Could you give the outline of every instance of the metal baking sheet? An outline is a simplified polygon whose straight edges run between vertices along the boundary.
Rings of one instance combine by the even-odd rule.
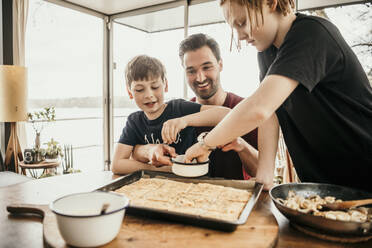
[[[104,191],[113,191],[124,186],[135,182],[142,178],[160,178],[192,183],[207,183],[248,190],[253,193],[240,215],[236,221],[230,221],[205,217],[196,215],[186,214],[146,207],[142,207],[131,205],[129,205],[126,213],[136,215],[152,218],[162,219],[209,228],[229,232],[236,230],[237,226],[245,223],[259,197],[263,187],[263,185],[259,183],[255,183],[254,181],[232,180],[227,180],[220,178],[201,177],[192,179],[180,177],[170,173],[162,172],[149,171],[143,170],[145,171],[138,171],[123,177],[117,179],[111,183],[98,189]]]

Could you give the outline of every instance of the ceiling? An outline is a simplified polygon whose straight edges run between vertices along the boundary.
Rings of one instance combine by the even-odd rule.
[[[218,0],[127,0],[45,0],[50,2],[98,16],[100,17],[109,16],[117,23],[132,27],[149,33],[175,29],[184,27],[185,19],[185,7],[189,1],[188,16],[188,26],[204,25],[214,23],[224,22],[224,18],[220,9]],[[301,11],[305,10],[321,8],[333,6],[367,2],[371,2],[371,0],[366,0],[362,1],[358,0],[296,0],[297,9]]]

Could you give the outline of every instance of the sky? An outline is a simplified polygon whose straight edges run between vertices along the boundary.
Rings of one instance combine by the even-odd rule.
[[[39,0],[30,0],[29,16],[26,33],[26,64],[29,68],[29,94],[30,98],[59,98],[97,96],[102,96],[103,22],[99,18]],[[178,44],[183,38],[183,30],[177,30],[152,34],[148,34],[119,25],[114,25],[114,60],[116,67],[114,74],[114,95],[127,97],[124,79],[124,68],[129,59],[138,54],[146,54],[157,57],[164,63],[168,74],[169,88],[168,98],[183,96],[183,82],[184,72],[178,57]],[[220,45],[224,67],[221,77],[222,86],[227,90],[245,97],[251,95],[258,86],[258,67],[256,59],[257,53],[255,48],[244,46],[240,53],[234,49],[231,53],[229,50],[230,36],[231,29],[225,24],[217,24],[198,27],[189,29],[189,34],[204,32],[216,39]],[[351,5],[340,8],[327,10],[327,13],[350,44],[363,37],[354,34],[356,29],[361,34],[368,33],[372,25],[370,17],[369,25],[359,25],[354,21],[353,12],[357,13],[366,6]],[[372,56],[366,57],[361,62],[372,64]],[[192,96],[190,89],[187,95]]]

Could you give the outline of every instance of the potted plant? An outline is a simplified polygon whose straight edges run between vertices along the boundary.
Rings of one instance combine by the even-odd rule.
[[[45,151],[45,157],[47,162],[53,162],[58,161],[60,156],[62,156],[62,149],[58,142],[56,141],[52,138],[49,142],[45,143],[47,144],[47,147]]]
[[[28,113],[28,119],[32,124],[32,126],[36,133],[35,142],[35,148],[36,150],[40,149],[40,138],[41,132],[44,128],[49,122],[55,121],[55,109],[52,105],[51,107],[46,107],[39,111],[36,111],[32,113]]]

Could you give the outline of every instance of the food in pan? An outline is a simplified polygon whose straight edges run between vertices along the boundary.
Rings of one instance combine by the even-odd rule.
[[[304,197],[300,195],[298,195],[293,191],[289,191],[286,199],[278,198],[276,199],[285,206],[303,213],[310,213],[316,216],[321,216],[330,219],[345,221],[351,221],[363,223],[363,222],[372,221],[372,214],[369,214],[368,208],[362,207],[353,208],[346,211],[322,211],[322,205],[329,203],[339,202],[343,201],[331,196],[327,196],[323,198],[318,195],[312,195],[308,197]]]
[[[231,221],[236,221],[239,217],[241,213],[252,194],[251,192],[244,190],[205,183],[185,183],[165,179],[149,178],[151,179],[142,178],[131,184],[122,187],[115,192],[124,194],[131,199],[131,205],[153,208],[180,213],[189,214]]]

